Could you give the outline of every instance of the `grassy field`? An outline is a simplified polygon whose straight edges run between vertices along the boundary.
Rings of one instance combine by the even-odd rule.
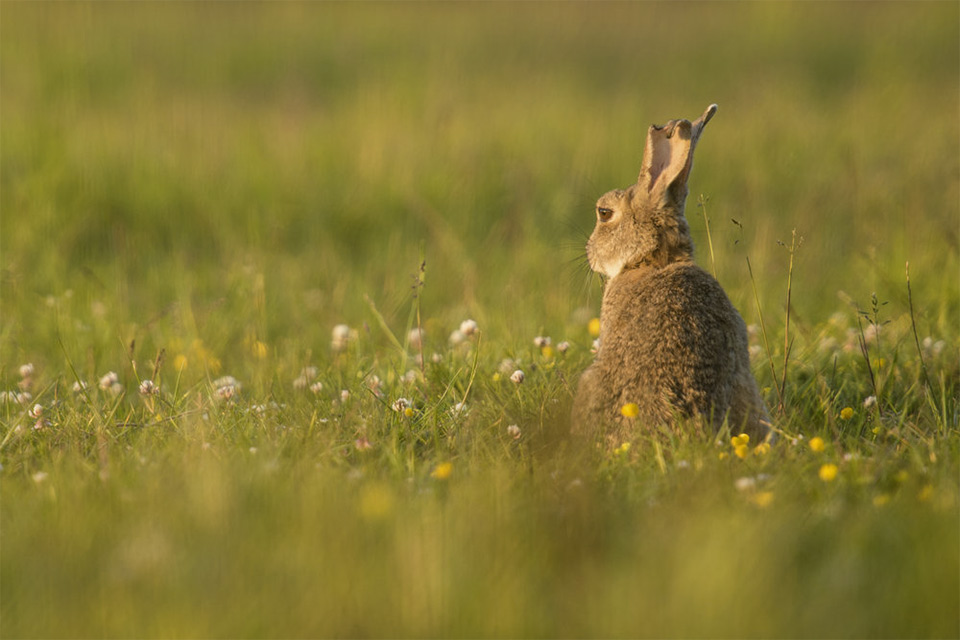
[[[957,637],[960,633],[960,11],[956,3],[409,4],[3,3],[0,8],[0,629],[2,637]],[[721,107],[699,145],[687,211],[702,265],[716,274],[753,331],[752,363],[782,437],[772,445],[643,431],[611,453],[566,436],[572,389],[588,363],[602,285],[587,269],[583,249],[598,194],[635,181],[648,125],[700,114],[713,101]]]

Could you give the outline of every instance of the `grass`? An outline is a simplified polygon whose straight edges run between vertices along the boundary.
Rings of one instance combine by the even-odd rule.
[[[623,636],[955,637],[960,634],[960,345],[958,8],[954,3],[826,4],[387,5],[55,4],[3,3],[0,25],[0,385],[0,631],[4,637]],[[781,437],[773,446],[646,431],[609,453],[565,436],[572,388],[591,359],[589,322],[598,312],[601,286],[582,265],[594,198],[635,179],[647,125],[697,113],[713,101],[721,106],[698,150],[687,213],[698,248],[754,331],[753,368],[764,391]],[[455,345],[447,338],[469,317],[480,330]],[[337,349],[332,331],[342,323],[351,329]],[[123,390],[98,385],[112,370]],[[410,340],[416,326],[424,328],[422,350]],[[137,391],[149,379],[159,393]]]

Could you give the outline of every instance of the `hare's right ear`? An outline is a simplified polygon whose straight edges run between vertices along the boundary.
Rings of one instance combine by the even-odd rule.
[[[687,120],[672,120],[663,126],[651,126],[648,131],[642,166],[637,182],[649,196],[651,201],[662,206],[675,206],[681,210],[687,195],[687,182],[692,166],[694,150],[704,127],[717,111],[717,105],[712,103],[697,120],[692,123]]]

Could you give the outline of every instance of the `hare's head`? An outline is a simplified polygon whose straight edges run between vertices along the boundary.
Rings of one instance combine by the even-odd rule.
[[[601,196],[596,205],[596,226],[587,244],[587,254],[592,270],[613,277],[625,269],[642,265],[661,267],[671,262],[692,258],[693,246],[684,212],[685,201],[688,193],[687,182],[692,166],[694,150],[705,125],[717,111],[717,105],[710,105],[697,121],[672,120],[663,126],[651,126],[648,132],[642,165],[637,183],[625,189],[613,190]]]

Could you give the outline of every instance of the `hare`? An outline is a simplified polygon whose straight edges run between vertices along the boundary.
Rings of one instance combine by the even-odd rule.
[[[705,126],[718,110],[714,103],[694,122],[682,119],[649,128],[638,183],[603,194],[596,204],[596,226],[585,247],[591,268],[607,277],[601,306],[599,348],[594,363],[581,375],[572,415],[574,430],[591,434],[603,427],[611,440],[618,440],[636,429],[654,429],[661,425],[673,426],[676,418],[691,418],[693,423],[719,430],[726,419],[733,434],[744,432],[759,440],[768,435],[769,419],[750,369],[746,325],[715,278],[693,263],[693,245],[684,211],[695,148]]]

